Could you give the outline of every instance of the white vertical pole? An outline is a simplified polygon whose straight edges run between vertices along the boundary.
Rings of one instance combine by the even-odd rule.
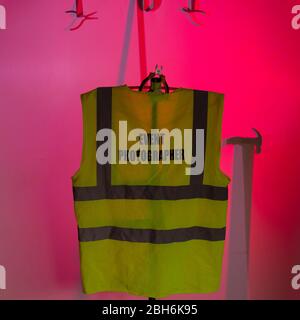
[[[261,136],[256,130],[257,138],[240,138],[238,137],[227,139],[226,144],[234,144],[233,174],[231,192],[231,201],[229,221],[228,248],[227,292],[227,299],[232,300],[243,300],[248,299],[248,274],[249,254],[250,232],[251,199],[252,191],[252,183],[253,161],[255,150],[259,154],[262,140]]]
[[[4,6],[2,5],[0,5],[0,29],[5,30],[6,28],[6,10]]]
[[[0,265],[0,288],[1,290],[5,290],[6,288],[6,270],[4,266]]]

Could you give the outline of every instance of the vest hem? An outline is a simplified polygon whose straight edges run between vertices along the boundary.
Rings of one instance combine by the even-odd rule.
[[[152,297],[157,299],[171,297],[169,296],[180,294],[208,294],[215,293],[220,290],[220,286],[219,285],[214,288],[205,290],[197,289],[191,289],[173,290],[163,293],[158,294],[156,293],[151,292],[145,293],[144,291],[128,289],[116,288],[107,288],[91,290],[83,290],[83,293],[87,295],[101,293],[107,293],[111,292],[116,293],[126,293],[130,295],[134,295],[136,296],[148,298],[148,297]]]

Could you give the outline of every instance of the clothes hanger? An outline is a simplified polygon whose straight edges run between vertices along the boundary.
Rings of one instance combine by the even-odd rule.
[[[148,92],[158,91],[161,90],[162,85],[164,86],[165,92],[165,93],[169,93],[170,90],[174,90],[178,89],[174,87],[169,87],[166,80],[165,75],[162,74],[162,70],[163,68],[161,65],[160,69],[157,64],[154,71],[156,72],[150,72],[146,78],[141,82],[140,86],[130,86],[131,89],[138,89],[138,91],[143,91],[143,89],[148,89]],[[151,85],[150,86],[146,86],[146,84],[149,80],[151,81]]]

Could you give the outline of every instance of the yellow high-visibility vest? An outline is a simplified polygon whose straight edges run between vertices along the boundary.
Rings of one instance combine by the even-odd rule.
[[[78,227],[82,284],[84,293],[93,293],[106,291],[125,292],[136,295],[159,298],[174,294],[187,293],[205,293],[217,291],[220,284],[225,233],[229,178],[219,169],[221,142],[221,131],[224,95],[219,93],[180,88],[170,93],[165,93],[134,91],[126,85],[109,87],[100,87],[81,95],[83,118],[83,143],[80,167],[72,178],[75,211]],[[178,163],[174,159],[179,156],[188,157],[188,152],[183,144],[182,149],[176,151],[174,141],[170,144],[171,155],[169,163],[162,163],[161,149],[157,163],[150,163],[152,155],[148,156],[148,163],[121,163],[117,161],[109,163],[99,163],[97,156],[100,149],[108,140],[101,140],[97,134],[104,129],[112,129],[115,134],[116,146],[119,146],[124,134],[120,134],[120,124],[127,120],[127,133],[139,127],[147,133],[148,145],[153,145],[151,129],[178,129],[182,132],[188,128],[192,134],[192,156],[197,151],[196,130],[201,130],[203,141],[203,170],[198,175],[188,175],[186,162]],[[129,160],[129,148],[139,141],[128,140],[126,159]],[[121,150],[116,150],[115,159],[120,160]]]

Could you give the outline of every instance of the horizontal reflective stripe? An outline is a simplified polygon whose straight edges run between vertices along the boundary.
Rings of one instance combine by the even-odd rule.
[[[225,240],[225,236],[226,228],[218,228],[196,227],[180,228],[168,230],[142,229],[106,226],[107,227],[83,228],[78,229],[79,242],[85,242],[109,239],[133,242],[142,242],[159,244],[163,244],[177,242],[182,242],[192,240],[196,240],[221,241]]]
[[[169,186],[139,186],[122,185],[118,186],[109,186],[105,189],[97,187],[73,187],[74,201],[102,200],[100,199],[139,199],[162,200],[178,200],[183,199],[204,198],[214,200],[228,200],[228,187],[221,187],[206,185]]]

